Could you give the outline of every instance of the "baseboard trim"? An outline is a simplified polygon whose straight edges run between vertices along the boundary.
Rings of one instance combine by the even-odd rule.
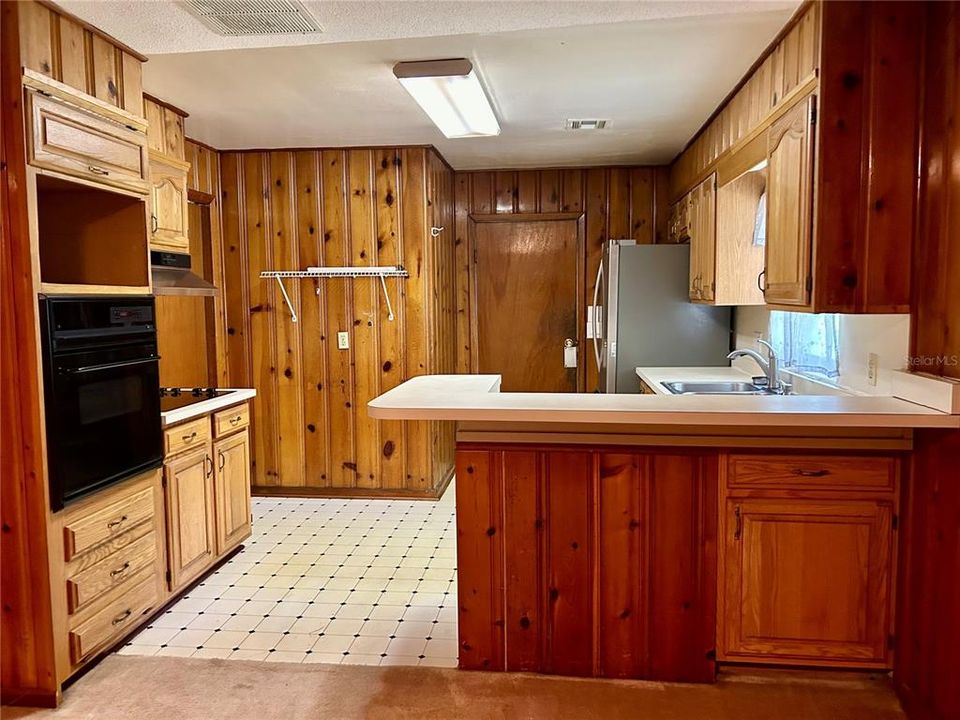
[[[252,496],[263,497],[324,498],[336,499],[353,498],[365,498],[411,500],[437,500],[444,492],[453,476],[452,470],[433,490],[411,490],[396,488],[348,488],[314,487],[258,486],[251,486]]]
[[[0,691],[0,704],[7,706],[44,708],[57,708],[61,699],[61,692],[34,688],[17,688],[3,687]]]

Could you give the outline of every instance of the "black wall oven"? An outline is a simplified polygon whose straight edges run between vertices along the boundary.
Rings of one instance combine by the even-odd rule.
[[[159,401],[159,373],[153,297],[40,297],[40,314],[43,345],[44,383],[48,468],[52,510],[59,510],[70,502],[149,469],[162,466],[162,434]]]

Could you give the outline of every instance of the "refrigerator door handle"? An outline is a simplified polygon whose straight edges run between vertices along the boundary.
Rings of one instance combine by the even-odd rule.
[[[601,257],[596,278],[593,300],[592,329],[594,351],[598,374],[601,368],[601,358],[599,344],[598,330],[599,326],[598,319],[599,314],[597,305],[601,283],[603,276],[603,258]]]

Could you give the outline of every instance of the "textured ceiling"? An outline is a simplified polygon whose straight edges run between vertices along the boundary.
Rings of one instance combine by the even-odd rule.
[[[739,14],[797,7],[797,0],[715,0],[711,2],[668,0],[621,1],[595,0],[560,1],[418,0],[323,0],[303,3],[323,28],[323,32],[304,35],[257,37],[226,37],[217,35],[189,13],[180,3],[161,0],[57,0],[58,4],[146,55],[248,48],[487,33],[726,14]]]

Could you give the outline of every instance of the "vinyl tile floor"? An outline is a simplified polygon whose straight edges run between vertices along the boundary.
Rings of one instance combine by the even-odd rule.
[[[255,498],[253,502],[253,532],[242,550],[121,647],[118,654],[274,661],[278,662],[457,667],[455,494],[452,482],[439,501],[343,499]]]

